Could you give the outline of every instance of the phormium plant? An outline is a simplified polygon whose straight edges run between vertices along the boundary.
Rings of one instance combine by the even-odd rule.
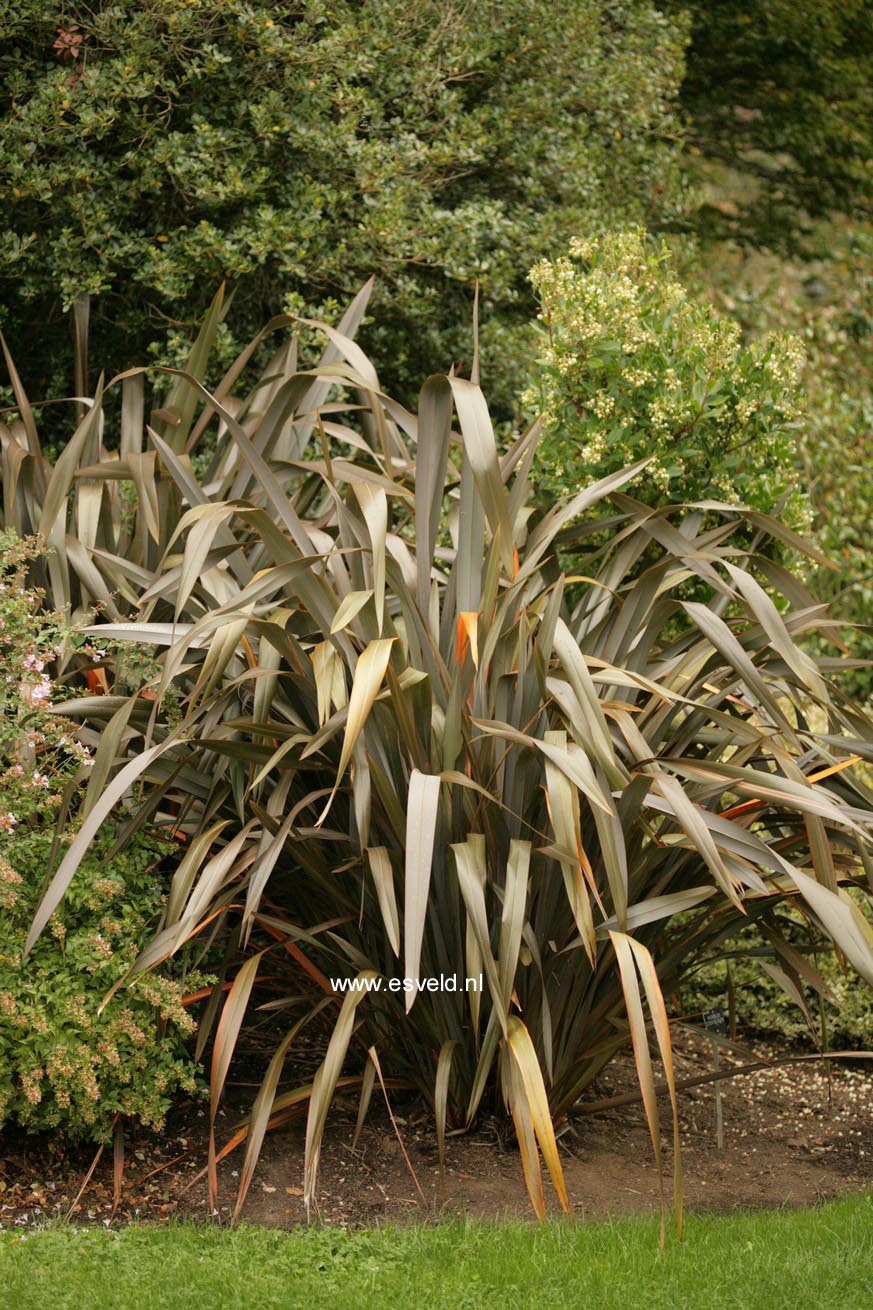
[[[568,1205],[553,1128],[616,1052],[632,1040],[657,1157],[660,1145],[649,1021],[676,1109],[668,1014],[663,999],[691,965],[751,919],[778,926],[774,911],[788,901],[835,942],[849,965],[873,981],[870,929],[846,889],[868,890],[869,794],[853,766],[871,755],[870,724],[828,679],[835,660],[808,656],[797,641],[829,621],[799,580],[767,557],[767,537],[807,550],[788,527],[753,510],[723,511],[715,523],[693,508],[649,508],[630,494],[647,460],[591,484],[543,515],[534,510],[529,485],[541,424],[499,451],[478,381],[438,375],[424,383],[415,414],[384,396],[374,366],[352,340],[370,291],[363,289],[315,366],[300,367],[292,340],[280,345],[264,377],[243,390],[244,355],[212,394],[201,383],[221,307],[216,303],[167,404],[145,422],[141,375],[124,378],[121,436],[102,433],[102,389],[54,466],[42,456],[34,416],[17,384],[21,424],[2,436],[6,520],[55,544],[55,593],[76,609],[102,608],[94,634],[156,651],[158,668],[138,694],[117,693],[107,660],[108,693],[66,702],[63,712],[101,733],[103,779],[35,917],[29,944],[39,943],[101,824],[121,806],[127,833],[159,820],[186,839],[161,926],[130,973],[132,981],[192,940],[225,933],[239,948],[214,1040],[212,1126],[244,1012],[276,957],[286,956],[298,975],[284,1010],[288,1018],[248,1124],[239,1209],[267,1126],[307,1113],[305,1200],[312,1202],[324,1124],[337,1087],[359,1086],[365,1105],[375,1078],[417,1088],[431,1101],[441,1148],[447,1128],[470,1125],[485,1104],[511,1111],[534,1208],[545,1213],[541,1151],[562,1205]],[[312,1084],[278,1093],[283,1064],[305,1021],[324,1009],[337,1012],[323,1061]],[[574,603],[555,555],[571,524],[579,563]],[[417,990],[424,978],[484,976],[483,992]],[[369,1055],[368,1072],[341,1077],[350,1043]],[[579,520],[598,506],[589,556],[579,556]],[[682,600],[689,577],[707,589],[708,602]],[[208,433],[212,451],[197,477],[192,459]],[[759,568],[786,604],[781,611],[756,579]],[[412,979],[412,991],[391,991],[391,978]],[[342,996],[331,979],[361,980]]]

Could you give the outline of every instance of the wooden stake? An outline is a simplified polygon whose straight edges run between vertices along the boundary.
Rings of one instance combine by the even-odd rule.
[[[717,1148],[720,1152],[724,1150],[724,1131],[721,1081],[717,1079],[714,1083]],[[713,1056],[713,1068],[715,1073],[719,1072],[720,1065],[718,1044],[712,1040]]]

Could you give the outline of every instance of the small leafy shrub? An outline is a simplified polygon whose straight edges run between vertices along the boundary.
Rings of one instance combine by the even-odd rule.
[[[692,295],[671,272],[669,251],[637,229],[571,242],[569,256],[536,264],[530,275],[541,301],[542,345],[539,368],[525,399],[544,419],[545,431],[534,476],[541,493],[558,496],[655,454],[637,494],[650,504],[713,499],[769,512],[786,497],[784,517],[796,527],[806,527],[805,499],[795,488],[797,473],[794,432],[800,416],[797,389],[804,356],[799,340],[775,333],[751,345],[742,345],[740,325]]]
[[[31,1131],[62,1129],[71,1136],[104,1137],[118,1113],[159,1129],[176,1090],[195,1091],[195,1070],[184,1046],[195,1025],[183,1002],[183,988],[177,980],[156,974],[140,980],[132,989],[118,991],[101,1014],[98,1009],[105,995],[125,974],[160,912],[164,895],[155,867],[170,851],[168,844],[142,836],[107,865],[110,838],[97,842],[81,867],[67,898],[31,954],[22,959],[25,938],[39,899],[37,892],[51,854],[52,834],[34,831],[12,844],[6,842],[0,858],[0,1070],[0,1123],[12,1120]]]
[[[45,611],[39,590],[25,585],[25,572],[37,553],[35,546],[7,532],[0,535],[0,654],[2,658],[0,752],[0,1125],[13,1122],[30,1131],[61,1129],[72,1137],[105,1137],[118,1114],[159,1128],[175,1090],[195,1091],[195,1068],[184,1046],[195,1025],[183,1002],[184,991],[204,979],[154,974],[115,994],[101,1013],[100,1006],[109,991],[121,980],[158,921],[165,901],[159,867],[176,845],[143,831],[118,854],[111,853],[115,835],[108,829],[93,842],[68,895],[30,955],[24,955],[25,938],[53,863],[62,856],[76,829],[75,807],[69,806],[94,761],[70,723],[55,711],[55,698],[65,694],[51,676],[60,654],[72,640],[61,614]]]

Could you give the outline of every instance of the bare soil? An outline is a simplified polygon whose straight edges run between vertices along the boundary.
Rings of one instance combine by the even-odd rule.
[[[819,1062],[769,1068],[721,1083],[726,1143],[717,1149],[713,1086],[699,1086],[679,1094],[686,1204],[710,1210],[804,1204],[873,1186],[873,1070],[859,1062],[832,1064],[830,1074]],[[442,1180],[430,1112],[423,1104],[392,1098],[396,1132],[376,1089],[366,1125],[353,1148],[357,1098],[337,1098],[329,1119],[319,1173],[318,1218],[325,1223],[355,1226],[428,1220],[448,1215],[532,1217],[517,1149],[504,1120],[484,1121],[475,1132],[449,1138]],[[205,1178],[207,1111],[200,1105],[183,1106],[160,1138],[141,1134],[125,1142],[123,1183],[116,1207],[112,1147],[107,1146],[80,1197],[83,1178],[94,1158],[90,1151],[66,1151],[30,1140],[6,1141],[0,1149],[0,1227],[26,1226],[70,1213],[79,1224],[208,1215]],[[582,1102],[559,1128],[562,1162],[573,1211],[580,1218],[653,1210],[658,1204],[658,1178],[644,1113],[639,1102],[590,1113]],[[302,1195],[305,1122],[302,1118],[267,1136],[243,1213],[246,1221],[271,1226],[293,1226],[305,1220]],[[619,1058],[600,1079],[589,1102],[636,1090],[632,1061]],[[231,1217],[243,1152],[237,1149],[219,1167],[219,1220]],[[688,1038],[677,1053],[678,1078],[688,1078],[712,1068],[708,1044]],[[254,1093],[254,1088],[236,1086],[219,1118],[219,1148]],[[669,1127],[669,1104],[662,1101],[662,1122]],[[669,1132],[665,1131],[665,1161],[670,1170]],[[786,1053],[768,1047],[762,1054],[775,1058]]]

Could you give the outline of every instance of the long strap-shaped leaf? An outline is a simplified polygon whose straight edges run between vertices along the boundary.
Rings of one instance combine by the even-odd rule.
[[[504,1004],[497,966],[493,956],[490,940],[488,918],[484,891],[487,881],[485,837],[481,834],[470,834],[466,842],[453,844],[451,848],[455,856],[459,883],[467,915],[468,925],[477,946],[477,953],[488,981],[493,1007],[502,1031],[506,1036],[508,1015],[508,995]],[[471,967],[469,950],[467,968]]]
[[[344,739],[335,782],[327,803],[316,825],[321,826],[326,818],[343,775],[351,759],[356,744],[365,725],[382,684],[395,638],[382,638],[370,642],[359,658],[355,670],[351,694],[349,700]]]
[[[518,1064],[511,1053],[505,1053],[502,1062],[505,1067],[506,1091],[517,1139],[528,1194],[537,1219],[546,1220],[547,1211],[540,1160],[531,1110],[525,1092],[524,1084]]]
[[[55,463],[42,503],[38,531],[45,540],[61,544],[65,535],[66,521],[65,504],[73,483],[77,466],[95,427],[99,422],[102,410],[103,383],[101,378],[92,404],[79,426]]]
[[[665,1215],[663,1191],[663,1166],[657,1098],[646,1026],[636,968],[639,969],[654,1025],[672,1103],[674,1130],[674,1203],[679,1237],[682,1233],[683,1194],[677,1098],[668,1020],[652,957],[645,946],[625,934],[610,931],[609,935],[618,963],[629,1023],[637,1072],[656,1160],[661,1196],[661,1246],[665,1241]]]
[[[369,981],[377,977],[374,971],[362,971],[357,977],[354,985],[345,995],[337,1020],[330,1038],[324,1060],[318,1070],[313,1081],[307,1121],[304,1160],[304,1203],[308,1217],[315,1196],[320,1149],[327,1115],[352,1035],[355,1010],[367,994]]]
[[[407,979],[418,980],[432,866],[439,800],[440,778],[414,769],[410,777],[407,811],[404,895],[404,972]],[[406,1012],[410,1012],[417,995],[417,989],[413,988],[406,996]]]
[[[215,1125],[221,1096],[239,1033],[263,953],[263,950],[245,962],[239,971],[226,997],[214,1044],[211,1069],[210,1088],[209,1195],[210,1209],[214,1211],[217,1199],[217,1177],[215,1171]]]
[[[430,591],[430,577],[444,495],[452,412],[452,394],[445,378],[436,376],[426,381],[420,393],[415,492],[416,563],[417,573],[417,602],[422,615],[427,616]]]
[[[516,571],[513,549],[513,538],[509,515],[508,496],[501,476],[495,438],[486,401],[480,388],[474,383],[450,376],[449,381],[454,399],[465,448],[489,526],[495,536],[499,533],[500,546],[504,570],[509,577],[513,577]]]
[[[454,1038],[443,1043],[438,1056],[434,1087],[434,1105],[439,1159],[440,1181],[442,1182],[445,1164],[445,1141],[448,1091],[454,1053],[458,1043]]]
[[[361,507],[370,537],[372,550],[373,591],[378,633],[382,633],[385,599],[386,559],[386,541],[388,522],[388,508],[386,492],[382,489],[366,482],[355,482],[354,490]]]
[[[384,846],[367,848],[367,853],[370,870],[376,890],[380,910],[391,947],[396,957],[400,955],[400,938],[399,919],[394,887],[393,873],[389,853]]]
[[[194,383],[203,383],[216,334],[224,312],[224,286],[222,283],[213,299],[193,345],[184,370],[177,373],[177,380],[164,408],[177,421],[164,423],[163,435],[176,453],[182,452],[185,448],[196,408],[199,388],[195,388]]]
[[[543,1077],[530,1034],[521,1019],[514,1015],[509,1018],[507,1029],[507,1039],[510,1050],[519,1072],[536,1137],[563,1211],[569,1214],[570,1206],[555,1136]]]
[[[791,876],[802,895],[821,922],[832,939],[859,973],[869,984],[873,985],[873,935],[865,918],[847,895],[832,891],[796,868],[792,868]]]

